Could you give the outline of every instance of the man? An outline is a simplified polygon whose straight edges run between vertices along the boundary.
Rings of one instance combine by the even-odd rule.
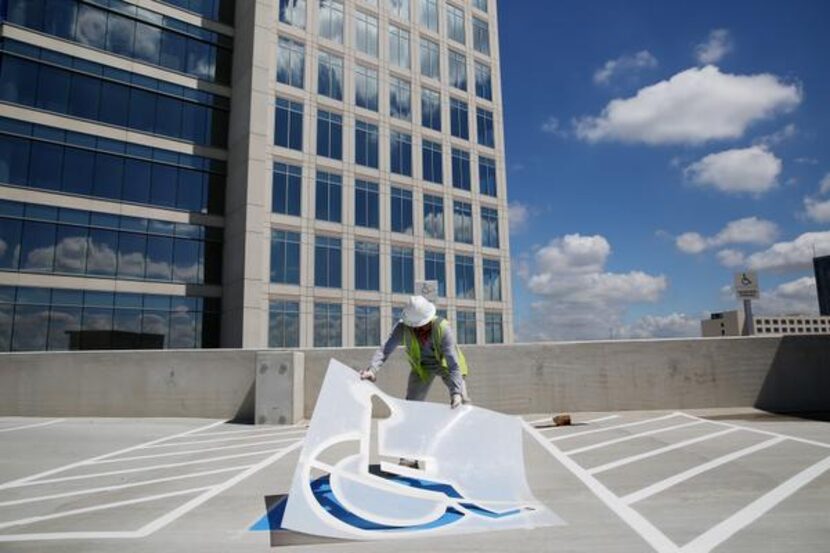
[[[360,372],[361,379],[375,381],[378,371],[397,346],[403,342],[411,369],[407,387],[406,400],[424,401],[435,376],[439,374],[449,391],[451,408],[456,408],[463,403],[470,403],[464,379],[468,372],[465,358],[457,345],[456,340],[448,321],[436,316],[436,307],[423,296],[412,296],[403,311],[402,319],[398,321],[384,345],[376,351],[372,358],[370,367]]]

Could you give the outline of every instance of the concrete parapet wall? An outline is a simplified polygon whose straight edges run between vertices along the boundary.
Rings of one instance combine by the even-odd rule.
[[[669,409],[744,406],[783,411],[827,411],[830,407],[830,336],[770,337],[594,342],[550,343],[463,347],[470,369],[468,388],[475,404],[509,413]],[[332,356],[356,368],[367,367],[372,349],[353,349],[305,351],[305,414],[311,415],[328,359]],[[390,358],[379,375],[378,383],[387,392],[404,395],[408,370],[404,353],[400,351]],[[436,380],[428,398],[432,401],[448,401],[446,388]]]
[[[508,413],[666,409],[751,406],[774,411],[827,411],[830,407],[830,336],[766,337],[530,344],[463,347],[471,372],[468,385],[474,404]],[[290,423],[311,416],[329,360],[333,357],[357,369],[367,367],[373,348],[301,350],[297,351],[249,350],[60,352],[0,354],[0,415],[40,416],[195,417],[235,419],[270,424]],[[409,370],[403,352],[398,350],[386,364],[377,381],[385,391],[403,397]],[[428,400],[448,402],[446,388],[436,380]]]
[[[254,410],[254,391],[257,352],[240,350],[195,350],[191,351],[127,351],[20,353],[0,355],[0,414],[7,416],[89,416],[112,417],[194,417],[238,419],[252,419]]]

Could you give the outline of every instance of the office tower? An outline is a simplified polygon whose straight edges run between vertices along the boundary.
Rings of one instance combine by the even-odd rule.
[[[830,316],[830,255],[826,256],[813,258],[816,283],[820,312],[821,316]]]
[[[504,150],[495,2],[427,0],[274,0],[270,2],[219,0],[5,0],[0,2],[2,43],[0,61],[0,350],[240,347],[244,348],[377,345],[419,280],[439,281],[438,309],[453,322],[463,343],[512,341],[512,322]]]

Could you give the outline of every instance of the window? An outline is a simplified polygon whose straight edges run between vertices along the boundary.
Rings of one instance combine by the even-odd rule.
[[[440,93],[429,89],[422,89],[421,96],[421,104],[422,126],[441,132],[441,106]]]
[[[469,130],[468,107],[466,102],[451,97],[450,104],[451,132],[452,136],[466,140],[469,140]]]
[[[392,130],[390,134],[390,151],[391,155],[390,162],[391,173],[407,176],[412,176],[412,149],[411,136],[407,134],[398,131]]]
[[[388,0],[388,5],[391,15],[406,21],[409,21],[409,11],[410,13],[409,4],[409,0]]]
[[[357,65],[355,69],[355,104],[359,107],[374,111],[378,111],[378,74],[376,70]]]
[[[280,0],[279,5],[279,20],[284,23],[301,28],[305,28],[306,22],[306,0]]]
[[[274,166],[272,186],[272,212],[277,213],[299,216],[301,211],[302,167],[280,163],[275,163]]]
[[[390,63],[395,66],[405,69],[410,69],[410,50],[409,35],[408,31],[394,26],[390,26],[389,31],[389,49]]]
[[[482,11],[486,12],[488,11],[487,2],[489,0],[473,0],[473,6],[478,9]]]
[[[317,155],[339,160],[342,159],[342,116],[327,111],[319,110],[317,121]]]
[[[465,31],[464,14],[463,10],[447,3],[447,34],[450,40],[453,40],[462,44],[465,44]]]
[[[343,32],[344,10],[342,0],[320,0],[319,7],[319,36],[343,44]]]
[[[411,191],[395,187],[391,187],[391,231],[406,234],[413,234],[413,203]]]
[[[497,181],[495,160],[485,157],[479,156],[479,192],[484,195],[495,197],[497,196]]]
[[[270,300],[269,305],[269,348],[294,348],[299,347],[299,302],[276,300]]]
[[[277,80],[278,82],[302,89],[304,85],[305,48],[302,43],[286,38],[280,37],[278,43],[278,57]]]
[[[408,82],[396,77],[391,77],[389,84],[389,115],[398,119],[402,119],[409,120],[412,109],[412,93]]]
[[[466,55],[450,50],[448,52],[450,85],[455,88],[466,91],[467,89],[467,76]]]
[[[427,181],[442,184],[443,182],[442,170],[443,166],[442,147],[440,143],[434,142],[424,139],[422,142],[422,165],[423,179]]]
[[[355,241],[355,288],[358,290],[379,291],[380,287],[379,282],[379,245],[374,243]]]
[[[469,191],[471,188],[470,163],[470,153],[459,149],[452,148],[452,182],[454,187],[460,189]]]
[[[315,303],[314,308],[314,347],[342,347],[342,312],[340,304],[332,303]]]
[[[414,294],[414,259],[413,250],[410,248],[397,247],[393,246],[391,250],[392,293]]]
[[[454,240],[457,242],[471,244],[473,243],[473,235],[472,208],[471,204],[465,202],[455,201],[453,206],[454,224]]]
[[[459,344],[476,344],[477,340],[476,321],[475,311],[464,311],[458,310],[457,315],[456,328],[457,340]]]
[[[372,346],[376,346],[380,344],[380,308],[377,306],[363,306],[357,305],[355,308],[355,347]]]
[[[356,11],[355,19],[356,23],[356,46],[358,51],[375,58],[378,58],[378,18],[360,11]]]
[[[316,182],[316,219],[321,220],[341,223],[341,210],[342,178],[340,175],[319,171],[318,170]]]
[[[481,207],[482,245],[483,247],[499,248],[499,234],[498,211],[495,209],[485,207]]]
[[[342,251],[341,240],[337,238],[322,236],[316,236],[315,241],[315,286],[319,287],[336,288],[341,288],[341,267]]]
[[[485,315],[485,340],[487,344],[498,344],[503,343],[503,332],[502,313],[488,312]]]
[[[483,277],[484,299],[487,301],[502,301],[500,264],[499,260],[487,259],[483,259]]]
[[[342,100],[343,90],[343,59],[326,52],[320,52],[318,60],[318,94],[337,100]]]
[[[437,33],[438,31],[438,24],[439,20],[437,0],[419,0],[420,10],[420,21],[421,25],[430,30]]]
[[[271,282],[276,283],[293,284],[298,285],[300,281],[300,233],[276,230],[272,230],[271,243],[271,265],[270,278]]]
[[[438,43],[428,39],[421,37],[420,42],[420,71],[423,76],[435,79],[440,81],[440,51]]]
[[[426,250],[424,259],[425,261],[425,276],[426,280],[433,280],[438,282],[438,297],[446,297],[446,273],[445,254],[442,252]]]
[[[424,194],[424,229],[426,237],[443,240],[445,235],[444,230],[444,211],[443,198],[439,196],[428,195]]]
[[[492,92],[491,71],[489,66],[476,61],[475,68],[475,84],[477,97],[490,101],[492,101]]]
[[[473,17],[473,35],[474,49],[479,52],[486,55],[490,55],[489,27],[487,22]]]
[[[379,164],[379,133],[377,125],[366,122],[360,120],[356,120],[355,133],[355,163],[367,167],[378,168]]]
[[[377,183],[361,180],[355,180],[355,225],[364,227],[379,229],[379,188]]]
[[[303,134],[303,104],[279,98],[277,100],[276,114],[275,145],[300,151],[302,150]]]
[[[478,144],[490,147],[495,147],[494,128],[493,117],[492,112],[485,110],[481,108],[477,108],[477,128]]]

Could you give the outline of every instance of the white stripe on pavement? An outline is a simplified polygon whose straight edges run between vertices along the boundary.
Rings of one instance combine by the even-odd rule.
[[[597,474],[622,466],[635,462],[698,443],[712,439],[738,431],[738,429],[729,428],[721,431],[690,439],[624,458],[595,467],[588,470],[589,474]]]
[[[614,439],[570,450],[563,452],[567,455],[573,455],[588,451],[631,440],[683,428],[704,424],[706,421],[693,421],[684,423],[637,433]]]
[[[776,437],[771,439],[722,456],[677,474],[655,483],[647,487],[627,495],[622,498],[623,502],[630,505],[645,499],[672,487],[696,476],[745,456],[767,448],[787,440],[783,437]]]
[[[605,427],[559,436],[553,438],[549,438],[549,441],[553,442],[596,433],[601,432],[640,425],[663,420],[680,416],[688,416],[679,412],[673,413],[658,417],[617,425]]]
[[[16,427],[8,428],[4,428],[0,429],[0,433],[5,432],[10,432],[20,430],[33,428],[46,426],[58,423],[65,421],[65,419],[57,419],[44,422],[30,424]]]

